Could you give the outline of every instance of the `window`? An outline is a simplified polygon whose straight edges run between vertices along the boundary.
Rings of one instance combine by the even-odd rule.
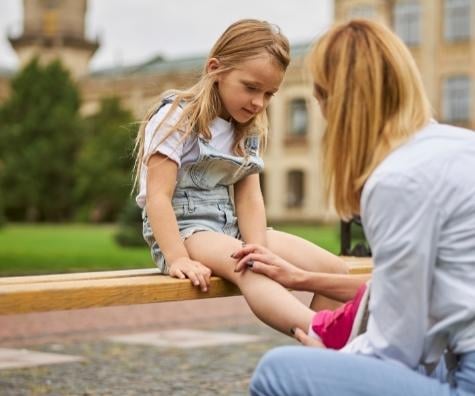
[[[292,100],[290,104],[290,127],[289,131],[291,135],[296,136],[302,136],[306,135],[308,126],[308,114],[306,100],[303,98],[298,98]]]
[[[443,86],[443,118],[445,121],[456,122],[470,121],[470,78],[467,76],[454,76],[446,79]]]
[[[54,9],[59,8],[59,6],[60,0],[43,0],[42,2],[43,7],[47,9]]]
[[[360,5],[351,8],[348,14],[348,18],[351,19],[370,19],[374,18],[376,14],[374,6],[370,5]]]
[[[420,7],[419,2],[413,1],[401,2],[396,4],[394,11],[394,28],[396,33],[407,45],[412,46],[418,45],[420,42]]]
[[[287,173],[287,208],[300,208],[303,206],[304,196],[304,173],[299,170],[294,170]]]
[[[458,41],[470,39],[471,35],[471,4],[472,0],[445,0],[444,10],[445,12],[445,20],[444,24],[445,32],[445,39],[448,41]]]

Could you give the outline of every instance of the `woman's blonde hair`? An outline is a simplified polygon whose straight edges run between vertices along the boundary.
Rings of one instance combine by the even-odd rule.
[[[427,123],[431,117],[431,108],[422,83],[418,69],[409,51],[399,38],[387,28],[380,24],[365,20],[353,20],[342,25],[333,27],[315,44],[308,57],[309,67],[313,78],[315,93],[327,122],[322,144],[325,187],[328,201],[331,197],[337,212],[342,218],[347,219],[360,212],[360,198],[364,184],[377,165],[395,148],[401,144]]]
[[[145,128],[146,124],[157,109],[158,105],[167,97],[173,97],[173,102],[167,116],[156,128],[155,133],[181,103],[185,103],[180,118],[166,134],[162,141],[175,131],[182,131],[182,140],[186,139],[190,134],[195,133],[207,139],[211,139],[210,124],[221,112],[222,106],[216,85],[217,75],[231,71],[246,61],[260,56],[264,53],[269,54],[278,66],[285,71],[290,61],[290,49],[288,40],[280,31],[278,27],[265,21],[250,19],[244,19],[236,22],[229,26],[219,38],[211,50],[207,59],[216,58],[221,65],[216,71],[208,72],[207,67],[207,62],[205,62],[199,81],[189,89],[181,91],[177,90],[169,90],[160,95],[157,103],[149,109],[140,127],[136,140],[135,149],[134,186],[137,186],[140,175],[145,150],[144,146]],[[244,155],[243,142],[251,134],[258,134],[261,138],[261,148],[265,146],[267,135],[267,113],[263,111],[244,125],[234,122],[235,136],[233,150],[236,155]]]

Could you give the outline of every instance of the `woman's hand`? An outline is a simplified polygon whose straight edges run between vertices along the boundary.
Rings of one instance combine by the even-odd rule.
[[[262,246],[253,244],[243,246],[231,256],[238,261],[234,270],[238,272],[249,269],[256,273],[264,274],[287,288],[298,289],[300,284],[305,277],[305,271],[291,264],[272,252],[268,249]]]
[[[177,278],[182,279],[189,278],[194,286],[199,286],[204,293],[208,290],[210,284],[211,270],[198,261],[192,260],[187,257],[181,257],[171,262],[169,269],[169,275]]]
[[[302,344],[302,345],[312,347],[322,348],[326,348],[322,342],[312,337],[311,337],[302,330],[299,328],[297,328],[293,330],[294,337]]]

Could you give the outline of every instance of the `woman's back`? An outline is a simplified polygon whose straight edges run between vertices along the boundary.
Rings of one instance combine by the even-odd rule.
[[[432,122],[399,148],[393,151],[377,168],[368,180],[363,191],[362,202],[362,216],[373,251],[376,268],[375,275],[382,274],[384,288],[393,288],[396,295],[404,288],[407,305],[398,309],[413,311],[413,320],[421,321],[421,327],[406,327],[407,339],[416,338],[418,332],[423,333],[424,341],[423,357],[429,358],[443,351],[446,343],[459,354],[475,348],[475,132]],[[399,282],[384,282],[389,275],[396,275]],[[378,263],[384,263],[385,268],[378,272]]]

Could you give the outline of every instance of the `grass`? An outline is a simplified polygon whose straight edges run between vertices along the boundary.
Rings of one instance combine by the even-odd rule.
[[[124,248],[117,245],[114,240],[115,226],[80,225],[76,224],[69,225],[21,225],[13,224],[0,229],[0,276],[40,274],[125,269],[154,267],[149,251],[144,242],[144,248]],[[300,236],[336,253],[338,252],[338,235],[336,227],[328,226],[278,226],[274,228]]]

